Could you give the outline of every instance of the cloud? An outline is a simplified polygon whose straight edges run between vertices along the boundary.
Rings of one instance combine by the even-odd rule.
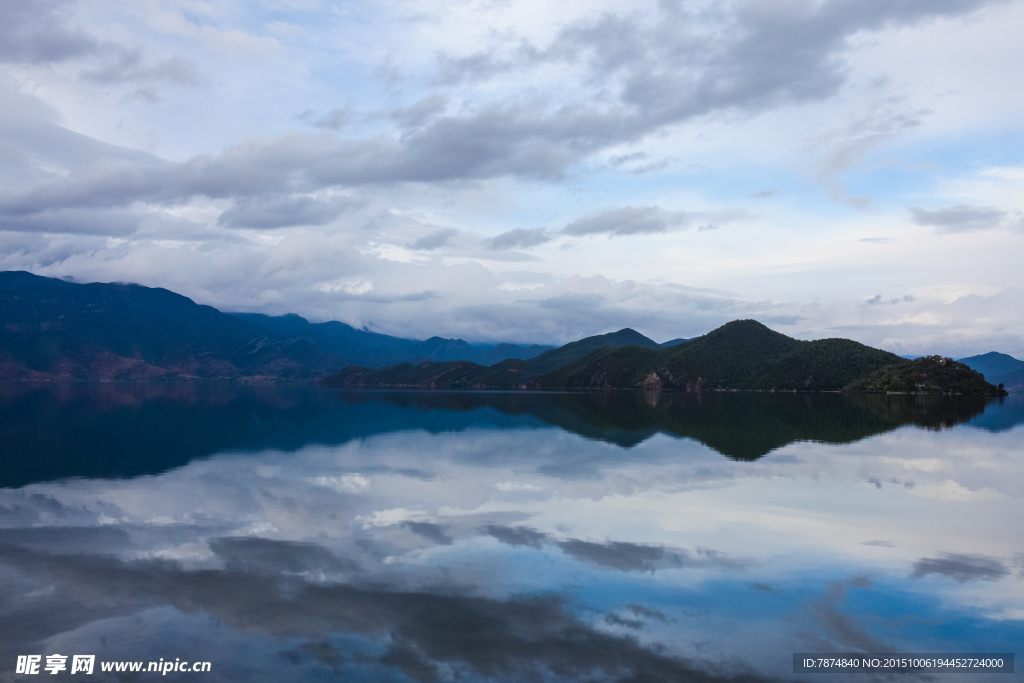
[[[0,217],[0,230],[15,232],[46,233],[88,235],[125,236],[135,233],[147,218],[137,212],[121,209],[112,209],[89,210],[76,208],[72,209],[44,212],[26,216]]]
[[[4,200],[5,211],[29,212],[62,207],[176,203],[195,197],[232,198],[265,194],[306,193],[326,188],[399,183],[433,183],[513,177],[531,179],[563,178],[570,169],[609,147],[634,142],[678,124],[714,114],[755,113],[796,103],[822,100],[835,94],[846,80],[845,59],[849,39],[864,32],[968,13],[988,4],[983,0],[904,1],[900,2],[837,0],[814,5],[798,3],[767,10],[754,3],[688,10],[662,4],[659,17],[607,13],[570,22],[544,47],[521,40],[507,59],[476,57],[471,70],[477,80],[504,73],[510,68],[527,71],[542,65],[568,65],[585,70],[580,87],[554,96],[532,92],[454,103],[446,93],[429,93],[410,106],[392,108],[386,115],[397,128],[383,133],[346,138],[288,133],[272,139],[248,138],[218,155],[199,155],[183,162],[138,163],[82,167],[68,176]],[[121,51],[116,59],[83,73],[92,79],[188,83],[195,80],[195,73],[182,60],[170,59],[145,68],[136,53]],[[594,216],[566,226],[569,234],[630,234],[662,231],[672,226],[671,215],[644,215],[651,207],[629,207],[636,215]],[[333,131],[347,119],[342,108],[314,122]],[[447,57],[441,60],[449,72],[466,61]]]
[[[189,87],[201,85],[204,81],[200,75],[198,65],[195,61],[179,57],[171,57],[151,65],[144,64],[142,51],[138,49],[116,48],[104,49],[106,60],[96,67],[82,70],[80,76],[84,81],[100,85],[109,85],[129,83],[144,84],[161,83]]]
[[[930,574],[935,574],[951,578],[960,583],[983,580],[989,581],[996,580],[1008,575],[1009,571],[1002,563],[995,559],[977,555],[959,554],[944,554],[937,558],[922,558],[915,563],[911,578],[922,578]]]
[[[827,640],[818,647],[830,647],[862,652],[892,652],[894,648],[870,633],[863,624],[854,617],[841,612],[840,608],[845,601],[847,593],[847,585],[856,588],[866,590],[871,588],[871,584],[858,576],[846,582],[833,581],[828,584],[822,597],[814,602],[811,607],[814,618],[822,628]]]
[[[615,209],[609,209],[572,221],[561,230],[563,234],[574,236],[586,236],[598,234],[617,235],[628,235],[665,232],[671,228],[685,225],[688,219],[685,213],[662,212],[657,206],[645,207],[636,207],[628,206]]]
[[[608,12],[568,22],[546,46],[511,39],[512,49],[489,48],[460,56],[444,53],[439,59],[439,83],[452,85],[508,78],[511,72],[528,72],[553,65],[583,66],[587,75],[578,81],[593,85],[604,108],[564,107],[560,121],[584,125],[576,129],[563,128],[564,141],[588,139],[599,145],[636,140],[656,129],[718,112],[757,112],[796,102],[818,101],[835,94],[847,79],[844,57],[848,40],[858,33],[968,13],[988,4],[985,0],[946,0],[937,3],[921,0],[902,2],[839,0],[830,3],[767,5],[751,2],[707,8],[660,3],[660,14],[646,18],[638,14]],[[842,155],[859,154],[863,139]]]
[[[647,545],[618,541],[599,543],[574,539],[559,540],[527,527],[510,527],[491,525],[483,528],[487,534],[508,545],[520,547],[540,548],[545,545],[555,546],[574,559],[602,567],[626,572],[637,571],[653,571],[666,568],[699,567],[715,567],[735,570],[743,568],[747,563],[729,558],[713,550],[701,549],[694,555],[684,549],[670,549],[660,546]]]
[[[444,531],[444,527],[434,523],[410,521],[405,521],[401,526],[418,535],[439,545],[451,545],[454,539]]]
[[[546,534],[527,527],[513,527],[493,525],[489,525],[484,529],[487,534],[508,545],[530,547],[539,549],[548,538]]]
[[[574,539],[557,542],[558,547],[575,559],[588,562],[600,566],[627,572],[632,571],[653,571],[658,566],[677,564],[678,554],[666,553],[665,548],[624,542],[595,543]]]
[[[690,226],[695,220],[704,214],[665,211],[656,206],[641,207],[626,206],[605,209],[585,215],[570,222],[556,233],[543,228],[518,228],[499,234],[485,243],[491,249],[527,248],[550,242],[560,236],[577,237],[588,237],[601,235],[614,236],[624,236],[661,233]],[[729,220],[741,215],[737,212],[721,212],[715,215],[721,220]],[[699,232],[719,229],[717,223],[709,222],[697,226]]]
[[[516,228],[491,238],[487,243],[489,249],[503,249],[526,248],[550,242],[555,237],[543,228]]]
[[[96,41],[72,25],[72,16],[76,4],[70,0],[34,0],[30,2],[7,2],[0,4],[0,61],[9,62],[47,63],[58,62],[94,53],[99,47]]]
[[[435,94],[424,97],[409,107],[393,109],[387,113],[390,118],[398,122],[405,130],[418,129],[437,119],[449,107],[449,98],[440,94]]]
[[[940,209],[928,210],[917,208],[910,209],[914,222],[919,225],[937,228],[940,233],[974,232],[999,227],[1007,216],[1006,212],[992,207],[972,206],[959,204]]]
[[[875,296],[867,300],[868,304],[873,306],[882,305],[897,305],[903,303],[911,303],[915,301],[915,297],[912,295],[905,295],[900,298],[893,298],[886,300],[884,300],[881,294],[876,294]]]
[[[65,62],[75,59],[92,65],[81,69],[78,74],[81,81],[95,85],[115,85],[130,84],[139,86],[133,97],[156,101],[160,98],[153,86],[166,84],[190,87],[201,85],[204,81],[194,60],[173,56],[148,64],[143,49],[96,39],[75,26],[74,16],[78,4],[70,0],[39,0],[31,2],[6,2],[0,8],[0,62],[46,64]]]
[[[232,570],[185,571],[171,562],[131,561],[80,555],[52,556],[10,546],[0,547],[0,561],[6,573],[27,587],[55,585],[57,590],[38,591],[31,625],[7,620],[0,628],[0,637],[16,651],[29,651],[40,641],[98,621],[131,613],[144,620],[148,608],[169,605],[178,613],[207,615],[220,625],[241,633],[257,631],[275,638],[308,640],[306,653],[331,668],[356,662],[396,667],[415,680],[433,681],[438,667],[455,668],[479,678],[549,678],[551,673],[570,679],[593,677],[655,681],[703,680],[709,683],[766,680],[752,673],[739,678],[707,672],[630,638],[615,636],[580,619],[562,599],[551,596],[499,599],[460,594],[442,585],[435,592],[407,590],[380,580],[369,586],[308,582],[279,575],[317,565],[322,556],[299,545],[241,539],[214,543],[219,551],[237,559]],[[341,658],[336,641],[325,642],[326,635],[339,633],[361,635],[345,646],[350,658]],[[292,667],[297,657],[277,658],[278,666]],[[289,559],[287,549],[298,550],[298,559]],[[284,671],[274,678],[288,678]]]
[[[239,199],[233,206],[221,213],[217,220],[217,224],[225,227],[238,228],[269,229],[303,225],[319,226],[329,223],[349,208],[353,208],[354,202],[338,199],[322,199],[317,197],[293,195],[275,196],[268,196]]]
[[[224,563],[226,570],[262,575],[302,574],[331,575],[349,574],[358,570],[358,565],[348,559],[340,559],[321,546],[309,543],[276,540],[257,537],[226,537],[209,540],[209,547]]]
[[[342,108],[337,108],[330,111],[322,117],[316,118],[311,110],[305,112],[298,117],[311,123],[314,127],[336,131],[341,129],[351,121],[353,114],[353,109],[351,104],[347,104]]]
[[[427,251],[439,249],[449,243],[451,239],[458,234],[457,230],[449,228],[435,231],[417,239],[409,245],[409,249]]]

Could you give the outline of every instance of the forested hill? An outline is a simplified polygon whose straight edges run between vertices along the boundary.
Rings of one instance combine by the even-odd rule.
[[[684,391],[741,390],[808,391],[837,391],[852,387],[855,381],[865,379],[886,368],[913,367],[913,363],[896,355],[845,339],[800,341],[774,331],[753,320],[733,321],[703,336],[663,349],[653,342],[624,346],[599,346],[579,359],[566,352],[561,368],[539,367],[535,360],[557,358],[564,347],[525,361],[507,361],[487,368],[470,363],[426,363],[371,370],[352,366],[326,379],[325,384],[337,386],[446,388],[653,389]],[[936,375],[936,381],[927,383],[927,391],[996,395],[999,391],[979,377],[956,379],[956,385],[943,386],[945,375]],[[864,391],[884,391],[877,382],[857,385]],[[633,330],[624,330],[614,334],[629,339]],[[916,382],[907,391],[919,391]]]
[[[472,346],[463,340],[434,338],[422,341],[392,337],[356,329],[341,322],[311,323],[296,315],[227,314],[168,290],[123,283],[74,283],[21,271],[0,272],[0,380],[202,380],[260,382],[304,381],[323,376],[349,364],[384,365],[407,361],[470,359],[487,363],[518,357],[532,357],[552,347],[523,347],[510,344]]]
[[[72,283],[22,272],[1,272],[0,281],[0,379],[43,380],[114,379],[125,380],[198,379],[239,380],[305,379],[320,373],[338,361],[300,340],[287,340],[266,329],[248,323],[165,289],[120,283]]]
[[[652,351],[638,349],[606,350],[540,378],[539,383],[545,386],[572,388],[595,388],[642,387],[694,391],[723,389],[820,391],[841,389],[854,380],[888,365],[906,361],[893,354],[844,339],[800,341],[774,331],[754,320],[741,320],[729,323],[703,336],[668,349]]]

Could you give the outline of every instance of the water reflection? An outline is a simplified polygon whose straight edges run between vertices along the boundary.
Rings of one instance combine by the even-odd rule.
[[[1024,514],[1024,453],[1019,396],[985,406],[890,397],[711,395],[698,402],[683,397],[472,394],[338,394],[282,388],[72,386],[45,390],[20,386],[4,395],[0,426],[24,450],[3,456],[21,467],[18,487],[0,489],[0,662],[13,662],[17,654],[94,653],[101,659],[186,658],[214,663],[205,680],[651,680],[788,680],[793,651],[1012,651],[1024,634],[1024,536],[1014,521]],[[35,469],[26,453],[52,458]]]
[[[537,428],[549,426],[629,448],[659,433],[696,440],[733,459],[753,460],[794,441],[848,443],[910,424],[933,429],[948,428],[984,414],[986,399],[872,395],[719,393],[707,394],[614,393],[610,394],[432,392],[331,392],[302,387],[242,387],[227,385],[82,384],[30,385],[0,383],[0,436],[4,443],[0,487],[70,477],[124,477],[158,473],[185,464],[191,459],[229,450],[296,450],[312,443],[337,445],[394,431],[456,432],[476,428]],[[992,411],[1004,430],[1024,419],[1020,411]]]

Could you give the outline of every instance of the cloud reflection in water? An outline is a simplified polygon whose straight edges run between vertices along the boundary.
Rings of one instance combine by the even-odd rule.
[[[824,402],[796,397],[712,397],[699,405],[678,397],[672,406],[597,397],[457,395],[346,396],[286,389],[182,394],[178,387],[106,408],[78,387],[62,402],[24,392],[2,404],[6,416],[46,406],[69,424],[155,424],[164,414],[179,430],[180,463],[148,471],[145,449],[128,445],[104,464],[136,470],[129,478],[103,478],[88,470],[75,478],[0,489],[1,656],[69,650],[122,659],[209,655],[215,680],[347,677],[356,680],[754,680],[788,677],[789,653],[802,650],[1007,651],[1023,636],[1024,586],[1012,568],[1023,546],[1019,531],[1001,520],[1021,518],[1024,462],[1019,425],[998,432],[966,426],[928,431],[908,425],[935,419],[948,426],[978,413],[952,406]],[[3,428],[40,454],[58,458],[57,475],[67,476],[73,436],[89,447],[90,429],[46,432],[69,443],[35,444],[7,417]],[[702,443],[725,443],[715,435],[744,427],[743,412],[755,415],[732,443],[781,443],[754,461],[728,459]],[[202,427],[211,415],[242,425],[247,408],[255,432],[228,425],[218,444]],[[1024,412],[1012,401],[986,408],[1014,415]]]

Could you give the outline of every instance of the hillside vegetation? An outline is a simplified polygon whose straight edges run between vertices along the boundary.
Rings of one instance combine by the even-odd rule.
[[[529,389],[533,388],[591,390],[640,389],[694,392],[732,390],[790,391],[897,391],[995,396],[1000,392],[976,373],[970,375],[949,371],[929,374],[926,384],[899,382],[889,378],[914,376],[916,363],[844,338],[800,342],[752,320],[733,321],[701,337],[665,348],[630,329],[585,339],[525,360],[510,361],[489,367],[468,363],[427,363],[372,370],[351,366],[329,377],[324,383],[332,386],[385,387]]]
[[[986,382],[983,375],[962,363],[938,356],[929,356],[896,365],[890,365],[852,383],[848,390],[866,392],[889,392],[931,394],[951,393],[963,395],[998,396],[1006,393],[998,387]]]

